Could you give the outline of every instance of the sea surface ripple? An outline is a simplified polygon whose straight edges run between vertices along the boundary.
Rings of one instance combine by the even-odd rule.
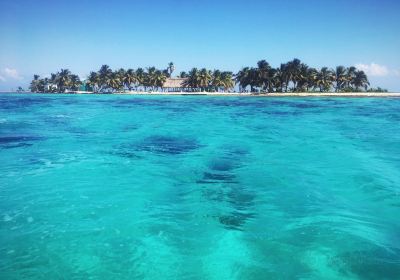
[[[0,279],[293,279],[400,279],[400,98],[263,98],[172,96],[149,96],[0,94]]]

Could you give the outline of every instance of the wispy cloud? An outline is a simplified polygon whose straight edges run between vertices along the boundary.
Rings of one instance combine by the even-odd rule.
[[[380,76],[380,77],[389,75],[390,74],[390,70],[386,66],[377,64],[376,63],[364,64],[360,63],[355,65],[357,69],[364,71],[367,75],[372,76]]]
[[[9,68],[5,68],[4,71],[6,75],[7,76],[13,79],[22,79],[22,77],[21,77],[16,69]]]
[[[5,67],[7,68],[3,68],[5,69],[0,70],[0,81],[15,80],[22,80],[23,78],[18,72],[16,69]]]

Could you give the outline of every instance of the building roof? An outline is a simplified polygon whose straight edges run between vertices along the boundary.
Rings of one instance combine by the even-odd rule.
[[[167,78],[163,85],[163,88],[181,88],[185,87],[184,84],[184,82],[188,79],[186,78]]]

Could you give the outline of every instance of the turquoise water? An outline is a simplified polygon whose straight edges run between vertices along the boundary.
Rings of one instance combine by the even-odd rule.
[[[162,97],[1,94],[0,102],[0,279],[400,279],[400,98],[261,98],[166,96]]]

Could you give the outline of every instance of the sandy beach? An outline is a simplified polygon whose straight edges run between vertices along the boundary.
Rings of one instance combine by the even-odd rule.
[[[373,92],[349,92],[345,93],[327,92],[320,93],[314,92],[299,92],[295,93],[291,92],[285,93],[269,93],[257,94],[253,93],[223,92],[162,92],[128,91],[123,92],[103,93],[96,93],[84,91],[80,91],[76,92],[56,93],[39,93],[21,92],[24,94],[98,94],[105,95],[103,94],[124,95],[136,95],[157,96],[161,95],[172,96],[180,95],[181,96],[226,96],[249,97],[395,97],[400,98],[400,92],[387,92],[383,93]],[[18,93],[16,92],[0,92],[0,94],[11,93]]]
[[[269,93],[265,94],[243,93],[238,93],[208,92],[140,92],[132,91],[130,92],[117,92],[112,94],[135,95],[191,95],[200,96],[204,95],[209,96],[232,96],[255,97],[400,97],[400,93],[388,93],[366,92],[350,92],[346,93],[326,92],[321,93],[309,92],[301,92],[295,93],[291,92],[287,93]]]

